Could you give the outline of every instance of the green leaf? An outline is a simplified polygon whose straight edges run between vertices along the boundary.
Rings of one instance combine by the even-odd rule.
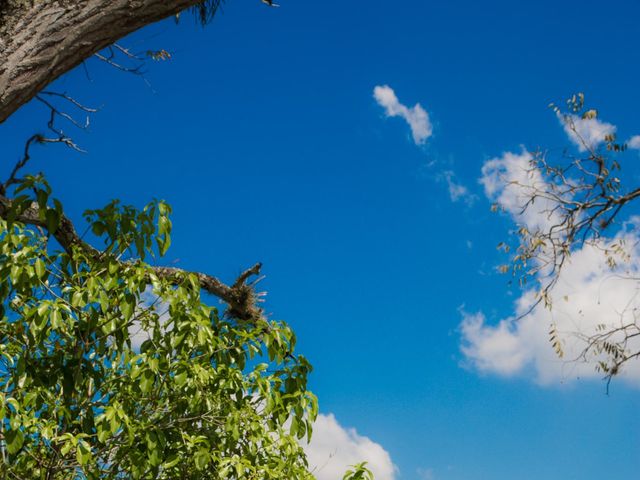
[[[85,440],[80,440],[77,445],[76,450],[76,457],[79,464],[83,466],[90,462],[92,457],[91,448],[89,444]]]
[[[17,453],[22,447],[24,443],[24,434],[22,430],[19,429],[15,430],[10,430],[6,432],[6,439],[7,449],[8,453],[12,455]]]
[[[132,316],[134,311],[135,305],[135,297],[132,295],[126,295],[122,301],[120,305],[120,309],[123,315],[125,320],[128,321]]]
[[[42,259],[38,258],[35,263],[35,268],[36,274],[39,279],[41,279],[45,276],[46,270],[45,264],[42,260]]]
[[[102,290],[101,290],[99,294],[99,301],[101,309],[103,313],[107,313],[109,311],[109,307],[110,301],[106,291]]]
[[[140,378],[139,383],[142,392],[146,393],[150,391],[154,384],[155,376],[150,370],[145,370],[142,374]]]
[[[164,468],[169,469],[174,466],[180,463],[181,457],[174,453],[169,456],[167,460],[162,464]]]
[[[204,449],[199,449],[196,453],[194,457],[194,462],[197,469],[201,471],[205,469],[209,462],[211,458],[208,450]]]
[[[57,308],[52,311],[50,316],[51,326],[52,328],[57,329],[61,326],[62,326],[62,317],[60,312]]]
[[[178,373],[174,375],[173,379],[177,386],[181,387],[185,384],[187,377],[187,372],[185,371],[180,372],[182,373]]]

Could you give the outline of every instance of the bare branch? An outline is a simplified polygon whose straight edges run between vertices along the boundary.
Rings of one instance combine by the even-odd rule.
[[[38,95],[43,95],[59,97],[65,99],[76,107],[83,111],[87,113],[96,113],[99,109],[88,107],[81,103],[65,93],[62,93],[50,91],[41,91]]]
[[[640,187],[627,189],[615,174],[621,168],[616,154],[625,151],[625,145],[617,144],[612,133],[603,138],[605,148],[597,148],[584,139],[576,125],[575,118],[596,119],[596,110],[585,110],[583,96],[579,95],[568,102],[570,114],[561,114],[558,108],[553,108],[585,152],[582,158],[564,155],[557,164],[549,164],[546,151],[532,152],[526,176],[528,180],[505,182],[521,193],[523,200],[519,213],[521,217],[535,206],[542,205],[542,209],[531,212],[545,217],[546,222],[534,223],[529,227],[525,221],[518,231],[517,250],[512,259],[512,270],[523,286],[531,278],[538,289],[537,296],[528,309],[516,320],[528,315],[542,303],[548,308],[552,309],[552,292],[558,283],[561,273],[575,251],[586,246],[601,251],[613,272],[617,271],[619,262],[629,260],[629,254],[620,235],[625,232],[619,229],[610,235],[611,227],[618,221],[626,207],[640,197]],[[576,361],[596,360],[599,371],[603,372],[608,380],[619,373],[623,365],[633,359],[640,358],[637,341],[632,344],[630,340],[640,336],[640,328],[634,311],[620,312],[620,325],[603,325],[597,334],[570,332],[586,343]],[[555,347],[560,346],[554,330],[550,340]],[[633,314],[633,322],[626,321],[629,314]],[[530,180],[543,179],[535,183]],[[639,280],[629,277],[632,282]]]
[[[108,48],[112,51],[112,54],[108,56],[103,55],[99,53],[95,53],[94,56],[100,60],[115,68],[124,72],[142,76],[145,73],[142,71],[143,63],[132,67],[128,67],[119,63],[114,60],[113,52],[111,47]]]
[[[23,157],[17,162],[12,171],[9,177],[0,187],[0,195],[5,195],[7,190],[10,186],[19,182],[17,175],[20,170],[26,166],[31,157],[30,152],[31,145],[34,143],[41,143],[44,137],[40,134],[34,134],[26,141],[24,149]]]

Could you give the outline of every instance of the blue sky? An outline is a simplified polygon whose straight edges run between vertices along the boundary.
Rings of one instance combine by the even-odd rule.
[[[539,146],[557,151],[572,144],[548,105],[581,90],[624,140],[640,132],[638,26],[640,6],[636,1],[490,2],[354,2],[281,0],[281,8],[271,10],[256,0],[230,1],[212,24],[202,29],[186,14],[177,26],[172,20],[146,28],[121,43],[135,51],[164,48],[172,53],[172,60],[148,64],[145,80],[118,72],[94,60],[58,80],[53,87],[99,108],[88,132],[72,132],[87,155],[52,147],[34,149],[33,167],[45,171],[70,216],[79,220],[83,209],[100,206],[115,197],[140,206],[153,198],[165,198],[174,208],[174,237],[167,261],[230,279],[257,261],[263,261],[269,313],[292,324],[298,334],[299,348],[315,365],[311,388],[319,396],[326,426],[320,433],[349,451],[377,455],[381,466],[389,459],[397,467],[382,480],[635,479],[640,469],[639,383],[633,379],[614,381],[609,396],[601,379],[567,365],[554,370],[526,330],[499,331],[500,322],[514,314],[514,301],[520,296],[494,268],[505,260],[495,247],[513,227],[512,217],[489,212],[491,203],[479,181],[486,161]],[[6,165],[18,158],[25,136],[46,126],[47,112],[38,104],[29,104],[1,127]],[[388,85],[408,112],[419,102],[432,132],[416,144],[407,121],[390,113],[374,97],[374,87]],[[529,355],[520,364],[508,350],[499,362],[485,356],[482,340],[508,341]],[[467,190],[452,202],[446,178]],[[467,355],[461,348],[465,340],[478,348]],[[478,329],[463,331],[464,321]],[[328,469],[317,476],[328,480]]]

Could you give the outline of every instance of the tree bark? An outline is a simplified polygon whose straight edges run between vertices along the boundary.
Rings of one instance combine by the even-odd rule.
[[[130,33],[144,26],[171,16],[200,3],[204,0],[0,0],[0,123],[4,122],[9,116],[55,79],[78,65],[85,59]]]

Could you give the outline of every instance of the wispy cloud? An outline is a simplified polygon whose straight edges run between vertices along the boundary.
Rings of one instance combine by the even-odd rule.
[[[416,472],[420,480],[435,480],[436,478],[434,471],[432,468],[418,468]]]
[[[640,135],[634,135],[628,139],[626,143],[627,143],[628,148],[635,149],[640,149]]]
[[[571,141],[577,146],[579,151],[585,151],[591,148],[595,148],[601,143],[605,141],[605,136],[616,133],[616,126],[600,120],[596,118],[588,118],[584,119],[579,116],[573,114],[567,115],[563,115],[559,113],[558,117],[566,133]]]
[[[429,116],[422,106],[418,103],[412,107],[408,107],[399,101],[393,89],[387,85],[383,85],[374,87],[374,97],[378,104],[384,108],[385,112],[388,117],[394,117],[398,116],[404,119],[410,125],[413,140],[416,145],[424,144],[428,138],[432,137],[432,125],[430,121]]]
[[[367,461],[367,466],[373,473],[376,480],[396,480],[397,467],[393,463],[389,454],[382,446],[366,437],[359,435],[355,429],[342,427],[338,422],[333,414],[320,414],[315,422],[311,443],[305,447],[309,463],[317,480],[335,480],[341,478],[349,466],[363,461]]]
[[[433,128],[427,111],[418,103],[411,107],[406,106],[400,102],[394,90],[389,85],[379,85],[374,88],[373,95],[378,104],[384,108],[385,112],[388,117],[400,117],[404,119],[410,127],[413,140],[416,145],[422,145],[433,135]],[[449,196],[452,202],[462,202],[469,206],[473,204],[478,197],[470,191],[468,187],[459,182],[455,174],[452,170],[444,170],[433,175],[434,180],[446,183]],[[432,161],[426,165],[431,168],[435,165],[436,161]]]
[[[472,205],[477,198],[476,195],[471,193],[468,188],[459,182],[455,174],[452,170],[446,170],[441,173],[439,178],[445,182],[447,186],[449,195],[452,202],[462,201],[468,205]]]

